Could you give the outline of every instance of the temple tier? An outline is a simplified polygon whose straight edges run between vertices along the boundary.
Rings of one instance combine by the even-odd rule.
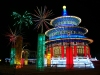
[[[50,24],[55,27],[45,32],[45,35],[49,37],[49,40],[46,41],[46,56],[44,62],[45,60],[45,66],[54,66],[52,65],[57,64],[58,67],[66,67],[67,69],[71,68],[80,67],[76,64],[81,64],[80,68],[81,67],[82,67],[86,66],[90,68],[94,68],[93,64],[92,63],[89,59],[91,58],[90,52],[90,48],[88,44],[92,43],[93,41],[92,39],[88,39],[85,35],[88,31],[89,30],[83,27],[77,26],[81,23],[81,19],[79,17],[75,16],[64,16],[66,15],[62,16],[52,19],[50,23]]]

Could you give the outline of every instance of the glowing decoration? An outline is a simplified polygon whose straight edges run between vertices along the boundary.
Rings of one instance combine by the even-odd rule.
[[[63,6],[63,16],[67,16],[66,6]]]
[[[79,17],[75,16],[69,16],[67,15],[66,6],[63,6],[63,16],[58,17],[51,20],[50,25],[54,26],[55,28],[50,29],[45,32],[45,35],[49,37],[49,40],[46,41],[46,46],[47,54],[45,59],[44,60],[45,67],[46,66],[52,67],[54,63],[56,65],[54,66],[61,67],[66,67],[66,69],[81,68],[94,68],[94,66],[90,59],[90,49],[86,46],[89,44],[93,42],[93,40],[92,39],[88,39],[84,34],[86,34],[88,31],[89,30],[83,27],[77,26],[81,23],[81,19]],[[42,52],[37,52],[40,53]],[[84,53],[83,51],[84,49]],[[52,52],[53,50],[53,54]],[[39,49],[39,46],[38,47]]]
[[[53,48],[51,46],[50,51],[51,57],[52,59],[53,53]]]
[[[43,25],[47,28],[45,29],[49,29],[48,25],[46,25],[50,23],[47,21],[50,21],[50,19],[46,19],[51,16],[52,12],[50,11],[46,11],[47,7],[46,8],[45,6],[43,11],[42,8],[40,10],[37,6],[37,12],[35,9],[36,14],[33,14],[33,16],[37,17],[33,20],[38,23],[34,24],[36,25],[34,29],[38,28],[36,29],[38,30],[41,26],[41,33],[43,33],[43,27],[44,29]],[[44,58],[45,44],[45,34],[38,34],[38,41],[37,54],[37,63],[36,64],[37,70],[41,70],[40,71],[44,70]]]
[[[42,6],[40,10],[37,6],[37,11],[35,10],[36,14],[33,14],[33,16],[37,17],[34,20],[36,22],[36,27],[35,27],[36,30],[36,28],[39,29],[41,27],[41,33],[43,33],[43,24],[46,27],[46,29],[49,29],[49,27],[48,26],[49,25],[49,22],[48,21],[50,21],[51,19],[46,19],[52,15],[52,12],[48,10],[48,11],[46,11],[47,10],[47,7],[45,6],[44,9],[42,10]],[[48,24],[48,25],[47,24]]]
[[[48,52],[48,48],[46,51],[46,56]]]
[[[90,52],[90,48],[88,46],[88,55],[90,59],[91,57]]]
[[[66,50],[66,68],[69,68],[69,59],[70,61],[69,56],[69,47],[67,47]]]
[[[62,58],[64,58],[64,46],[61,46],[61,50]]]
[[[55,18],[51,20],[50,25],[55,26],[53,27],[58,27],[61,26],[59,27],[68,26],[77,26],[81,23],[81,19],[79,17],[75,16],[61,16],[56,18]]]
[[[16,65],[16,69],[18,69],[22,67],[21,65]]]
[[[23,67],[24,63],[24,59],[22,57],[21,59],[21,67]]]
[[[22,59],[21,63],[22,67],[24,65],[28,65],[28,61],[29,51],[28,49],[24,49],[25,47],[29,45],[29,43],[24,43],[24,46],[21,48],[23,49],[21,53],[21,61]]]
[[[0,58],[0,63],[2,61]]]
[[[21,66],[21,58],[22,46],[23,39],[22,36],[18,36],[16,39],[16,45],[15,43],[16,52],[15,61],[16,59],[16,64],[17,66]]]
[[[21,64],[22,68],[24,64],[24,55],[23,57],[24,51],[22,47],[21,58]]]
[[[87,56],[86,47],[85,45],[84,47],[84,56],[86,57]]]
[[[7,33],[6,36],[7,37],[9,38],[9,42],[11,43],[11,51],[10,56],[11,62],[10,60],[10,65],[14,65],[15,63],[15,54],[16,56],[15,52],[16,54],[15,43],[16,39],[18,35],[15,30],[15,32],[13,32],[9,27],[9,32],[11,33]]]
[[[67,69],[72,69],[73,67],[73,56],[72,47],[67,47],[66,50],[66,64],[67,68],[66,66]]]
[[[74,57],[78,56],[77,55],[77,46],[75,44],[74,49]]]
[[[18,35],[18,33],[16,33],[16,29],[14,33],[9,27],[9,33],[8,33],[4,36],[8,37],[9,41],[12,45],[12,47],[15,47],[15,42]]]
[[[15,22],[14,26],[17,25],[18,25],[19,29],[21,29],[22,25],[24,25],[28,27],[29,27],[29,23],[31,26],[33,23],[31,14],[26,11],[25,12],[23,15],[21,15],[18,13],[17,12],[13,12],[11,16],[13,16],[15,20],[16,19],[19,21]]]
[[[15,48],[11,48],[10,60],[10,65],[14,65],[15,63],[15,56],[16,52],[15,51],[16,49]]]
[[[24,60],[24,64],[27,65],[28,65],[28,61],[29,51],[28,49],[24,49],[22,52],[24,53],[22,53],[22,57]]]
[[[53,46],[53,50],[54,54],[53,52],[54,55],[52,56],[58,57],[60,55],[61,51],[61,47],[59,46],[55,46],[54,48]]]
[[[63,9],[66,9],[66,6],[63,6]]]
[[[51,65],[51,54],[52,53],[48,52],[47,57],[47,67],[50,67]]]
[[[37,57],[36,66],[37,70],[42,71],[44,70],[44,56],[45,52],[44,54],[45,50],[45,35],[43,34],[38,34],[38,40],[37,53]]]
[[[70,56],[69,60],[70,58],[70,64],[69,62],[70,66],[70,69],[73,69],[73,51],[71,46],[69,50],[70,50]]]

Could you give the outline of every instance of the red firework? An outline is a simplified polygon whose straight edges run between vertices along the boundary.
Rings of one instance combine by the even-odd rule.
[[[18,35],[17,36],[16,30],[14,33],[9,27],[9,30],[10,32],[6,34],[6,37],[8,37],[9,41],[10,44],[11,42],[13,47],[15,44],[16,39]]]

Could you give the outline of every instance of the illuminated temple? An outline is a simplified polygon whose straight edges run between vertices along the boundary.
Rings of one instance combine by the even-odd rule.
[[[45,35],[49,37],[49,40],[46,40],[46,55],[44,60],[44,64],[46,67],[50,66],[48,67],[53,67],[55,65],[58,67],[75,68],[84,68],[82,67],[94,68],[94,66],[92,62],[90,61],[91,57],[89,43],[90,45],[93,41],[93,40],[86,37],[85,34],[88,33],[88,29],[84,28],[85,27],[80,27],[79,24],[81,23],[81,19],[79,17],[75,16],[73,16],[67,15],[66,6],[63,6],[63,15],[59,17],[55,18],[51,20],[50,25],[51,25],[55,28],[53,28],[45,32]]]

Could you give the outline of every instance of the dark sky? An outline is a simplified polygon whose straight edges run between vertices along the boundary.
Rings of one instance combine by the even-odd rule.
[[[68,15],[72,15],[80,17],[82,19],[82,23],[79,25],[85,27],[90,31],[85,35],[89,38],[93,39],[94,41],[90,46],[91,50],[91,54],[93,58],[94,57],[100,58],[100,52],[99,48],[100,48],[99,42],[100,42],[99,19],[100,15],[99,10],[100,4],[98,0],[25,0],[27,1],[23,0],[0,0],[1,1],[0,4],[0,58],[2,58],[9,57],[10,53],[10,45],[8,45],[8,39],[3,35],[7,33],[9,28],[7,27],[9,26],[14,30],[13,24],[14,22],[13,17],[12,19],[11,15],[13,11],[20,13],[18,14],[22,14],[26,11],[27,11],[34,14],[35,13],[34,11],[36,8],[37,5],[40,9],[41,5],[42,7],[47,6],[48,10],[52,10],[54,15],[51,18],[53,19],[54,18],[62,15],[62,6],[65,5],[66,5],[67,9]],[[36,51],[37,39],[37,34],[39,34],[35,31],[37,30],[33,30],[33,26],[29,26],[31,27],[29,29],[25,27],[25,29],[23,26],[24,31],[22,33],[24,34],[23,38],[24,36],[24,42],[29,42],[30,44],[30,46],[28,48],[34,51]]]

